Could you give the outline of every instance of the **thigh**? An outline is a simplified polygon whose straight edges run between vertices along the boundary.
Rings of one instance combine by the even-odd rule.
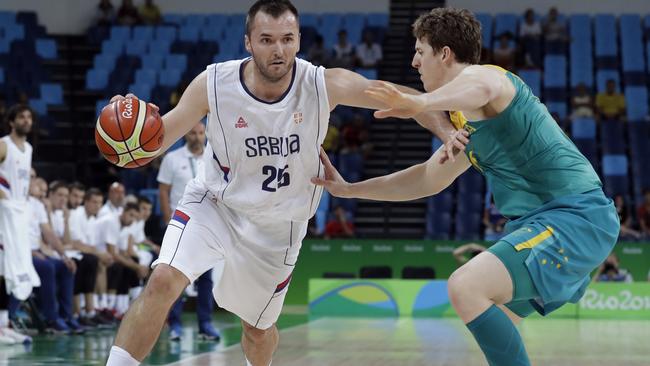
[[[181,203],[175,211],[166,229],[158,259],[152,263],[152,267],[162,263],[167,264],[184,274],[191,283],[205,272],[213,267],[218,261],[223,259],[224,253],[221,241],[230,241],[229,231],[222,218],[217,212],[213,202],[206,198],[208,192],[186,192]]]

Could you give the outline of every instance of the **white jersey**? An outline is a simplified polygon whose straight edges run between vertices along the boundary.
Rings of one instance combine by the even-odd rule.
[[[163,159],[156,179],[160,183],[171,185],[169,201],[171,211],[173,212],[181,199],[187,183],[193,179],[201,168],[201,156],[195,156],[186,145],[166,154]]]
[[[242,79],[243,67],[251,58],[210,65],[207,69],[207,87],[210,111],[208,117],[207,133],[208,145],[204,154],[204,168],[195,179],[196,183],[202,184],[224,204],[233,209],[253,215],[261,215],[283,220],[306,221],[315,213],[323,190],[310,182],[311,177],[324,175],[319,156],[319,149],[326,135],[330,112],[323,67],[317,67],[306,61],[296,58],[291,83],[286,93],[277,102],[263,102],[249,92]]]
[[[0,140],[5,142],[7,149],[7,154],[4,161],[0,165],[0,188],[5,194],[9,200],[27,202],[29,189],[30,174],[32,158],[32,146],[27,142],[24,143],[24,151],[20,149],[11,139],[9,135],[0,138]]]

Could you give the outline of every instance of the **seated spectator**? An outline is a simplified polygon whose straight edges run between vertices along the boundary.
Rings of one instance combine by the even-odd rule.
[[[355,236],[355,229],[353,221],[353,217],[352,213],[348,211],[341,205],[337,205],[334,209],[332,213],[331,217],[326,226],[324,239],[328,239],[336,237],[346,237],[350,238]]]
[[[567,30],[565,22],[560,21],[558,17],[558,11],[556,7],[551,7],[543,26],[544,33],[544,37],[547,42],[566,42],[568,38],[567,35]]]
[[[332,67],[339,67],[348,69],[352,69],[354,66],[354,46],[350,43],[347,38],[347,31],[341,29],[338,33],[338,41],[333,48],[333,52]]]
[[[357,60],[359,67],[366,68],[375,68],[379,62],[383,59],[383,54],[382,49],[380,45],[374,41],[372,33],[369,31],[365,31],[363,35],[363,42],[356,47],[356,54]]]
[[[158,25],[161,21],[161,14],[158,6],[154,4],[153,0],[145,0],[145,2],[140,8],[140,16],[143,22],[148,25]]]
[[[133,0],[123,0],[122,4],[120,8],[117,13],[117,23],[121,25],[127,26],[131,26],[137,24],[141,22],[141,18],[137,8],[133,4]]]
[[[645,189],[643,192],[644,199],[642,204],[637,208],[637,218],[639,221],[640,229],[641,227],[641,232],[646,238],[650,238],[650,189]]]
[[[456,248],[452,253],[458,264],[460,266],[466,263],[472,258],[486,250],[485,246],[475,243],[469,243]],[[469,259],[467,254],[469,253]]]
[[[73,182],[69,187],[70,195],[68,201],[68,208],[71,212],[76,209],[80,207],[83,203],[84,198],[85,194],[85,187],[82,183],[78,182]]]
[[[114,182],[109,186],[108,195],[108,199],[104,205],[99,212],[98,217],[102,217],[110,213],[113,214],[121,214],[125,203],[125,189],[124,185],[118,182]]]
[[[619,236],[621,240],[638,240],[642,237],[641,233],[637,231],[632,228],[632,216],[631,216],[624,198],[623,195],[618,194],[614,196],[614,201],[617,212],[619,216],[620,226],[620,231]]]
[[[113,24],[115,20],[115,9],[113,5],[110,0],[100,0],[99,4],[98,4],[96,13],[95,17],[95,21],[96,25],[101,26],[109,26]]]
[[[625,97],[616,91],[616,81],[610,78],[606,83],[606,92],[597,94],[596,99],[597,114],[600,119],[607,120],[624,120],[626,111]]]
[[[615,253],[611,253],[601,265],[593,279],[594,281],[598,282],[607,281],[620,282],[624,282],[628,283],[633,282],[633,278],[629,271],[620,267],[620,262],[617,255]]]
[[[504,227],[507,222],[507,219],[501,215],[496,206],[494,200],[493,195],[489,194],[490,198],[490,202],[486,206],[484,210],[483,218],[482,222],[485,227],[485,240],[490,241],[495,241],[499,239],[504,235],[503,231]]]
[[[526,67],[539,67],[541,64],[541,37],[542,31],[540,22],[535,19],[535,14],[532,9],[528,9],[525,13],[525,17],[524,22],[520,25],[519,36],[522,47],[523,54]]]
[[[515,48],[511,45],[512,36],[510,32],[505,32],[499,36],[499,41],[497,46],[493,51],[493,60],[494,64],[503,68],[507,70],[514,71],[515,57]]]
[[[571,119],[582,118],[591,118],[594,116],[594,112],[593,108],[594,104],[593,97],[589,91],[584,83],[580,83],[576,88],[575,92],[571,99],[571,104],[572,110]]]
[[[41,285],[37,292],[37,303],[46,320],[46,333],[63,333],[68,334],[72,331],[78,334],[83,333],[83,329],[73,316],[72,310],[74,277],[77,269],[75,262],[68,258],[61,242],[66,236],[59,234],[67,232],[67,222],[56,220],[50,225],[53,217],[48,218],[48,214],[42,202],[33,196],[39,196],[39,185],[33,179],[30,183],[30,194],[29,201],[33,218],[30,229],[30,236],[33,264],[41,280]],[[53,182],[50,192],[50,200],[53,210],[57,213],[67,207],[68,187],[62,182]]]
[[[329,61],[329,54],[324,45],[324,38],[319,34],[316,35],[314,43],[310,47],[308,51],[307,57],[309,61],[313,64],[317,66],[327,66]]]

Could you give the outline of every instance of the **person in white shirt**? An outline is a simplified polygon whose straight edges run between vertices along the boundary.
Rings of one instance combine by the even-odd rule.
[[[356,55],[359,66],[363,68],[374,68],[377,66],[378,62],[382,60],[383,56],[382,48],[378,43],[374,42],[373,36],[371,32],[365,31],[363,35],[363,42],[356,47]]]
[[[45,331],[55,333],[68,333],[73,332],[77,334],[83,333],[83,329],[73,315],[72,309],[74,280],[77,267],[75,262],[67,256],[64,247],[64,239],[67,234],[67,210],[68,187],[64,182],[56,181],[51,184],[49,198],[53,211],[49,221],[45,205],[37,198],[40,193],[40,186],[35,179],[30,186],[30,203],[32,216],[31,227],[31,246],[34,265],[41,279],[41,286],[37,292],[37,301],[40,310],[46,318],[47,327]]]
[[[83,205],[83,202],[86,188],[82,183],[78,182],[74,182],[69,185],[69,189],[70,193],[68,203],[68,207],[70,210],[74,210],[78,208]]]
[[[333,50],[333,57],[331,61],[333,67],[339,67],[347,69],[352,69],[354,66],[354,46],[348,40],[347,35],[347,31],[343,29],[338,32],[338,42],[334,45]]]
[[[149,266],[139,264],[133,246],[133,239],[131,226],[139,217],[139,206],[135,203],[127,203],[121,215],[108,214],[98,219],[96,226],[99,242],[105,246],[107,251],[113,258],[114,262],[107,270],[107,284],[108,302],[107,307],[118,319],[128,307],[128,294],[130,289],[140,285],[140,281],[148,276],[150,270]]]
[[[524,22],[521,23],[519,31],[520,43],[522,45],[525,59],[526,66],[531,67],[540,67],[541,63],[541,43],[542,27],[540,22],[535,18],[535,14],[532,9],[528,9],[525,13],[524,18]]]
[[[102,217],[109,213],[117,214],[121,214],[125,203],[125,189],[124,185],[118,182],[114,182],[109,186],[108,193],[108,198],[106,202],[99,212],[98,217]]]
[[[103,200],[103,194],[98,188],[91,188],[86,191],[82,206],[72,212],[70,216],[70,238],[75,249],[81,252],[82,258],[77,262],[78,268],[78,274],[75,278],[74,295],[75,313],[79,315],[79,321],[81,325],[91,327],[110,324],[111,320],[96,313],[94,294],[98,279],[100,265],[103,272],[102,280],[104,294],[106,290],[105,268],[113,263],[112,256],[104,250],[100,250],[96,245],[95,225],[98,213],[102,206]],[[84,298],[84,309],[80,308],[82,294]]]
[[[181,198],[187,184],[191,180],[197,176],[199,161],[203,154],[206,140],[205,127],[201,122],[195,126],[184,137],[186,144],[182,147],[165,155],[158,176],[160,200],[164,223],[168,223]],[[212,269],[200,276],[195,282],[197,290],[197,305],[196,310],[199,327],[199,339],[214,341],[220,339],[220,335],[211,322],[211,314],[215,308],[212,298]],[[182,326],[181,317],[183,309],[184,298],[180,297],[171,309],[168,320],[170,332],[169,339],[174,341],[179,340],[182,334]]]
[[[10,134],[0,138],[0,245],[0,302],[0,344],[7,344],[31,342],[31,338],[15,331],[9,327],[8,313],[9,293],[19,300],[26,300],[32,292],[33,287],[40,287],[40,279],[33,265],[30,248],[28,244],[29,238],[27,228],[30,219],[28,197],[32,155],[32,147],[27,140],[27,135],[31,132],[33,111],[27,106],[21,105],[14,105],[7,111],[6,119],[11,129]]]

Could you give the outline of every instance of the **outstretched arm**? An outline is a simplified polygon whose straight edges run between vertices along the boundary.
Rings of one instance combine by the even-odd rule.
[[[204,71],[195,78],[186,89],[176,107],[164,115],[162,118],[165,131],[163,143],[160,150],[159,155],[161,155],[172,145],[179,139],[186,134],[208,114],[209,110],[209,106],[206,83],[207,81],[207,71]],[[116,95],[110,100],[112,102],[126,98],[124,96]]]
[[[408,201],[436,194],[448,187],[454,180],[472,165],[463,153],[452,162],[442,164],[439,159],[445,150],[443,146],[436,151],[428,161],[391,174],[355,183],[349,183],[344,180],[328,159],[327,155],[321,148],[321,159],[325,168],[325,178],[312,177],[312,183],[323,186],[334,196],[346,198],[358,198],[385,201]]]

